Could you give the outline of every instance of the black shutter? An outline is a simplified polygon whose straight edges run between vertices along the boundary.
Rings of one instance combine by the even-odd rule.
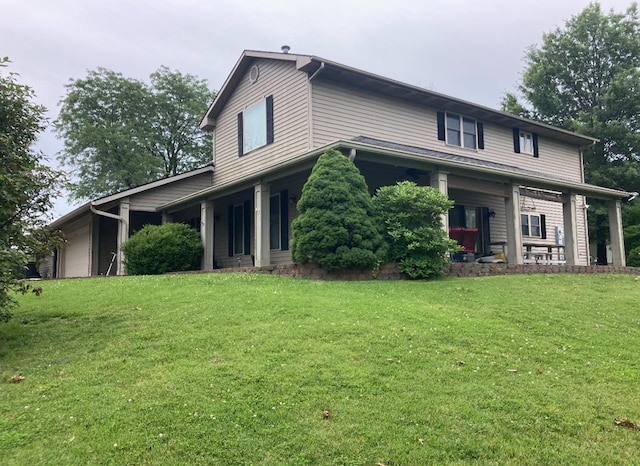
[[[437,130],[438,140],[445,141],[445,116],[444,112],[437,112]]]
[[[273,95],[266,97],[266,114],[267,138],[266,143],[269,144],[274,142],[274,129],[273,106]]]
[[[245,201],[243,206],[244,220],[243,224],[244,236],[244,254],[246,255],[250,254],[251,246],[251,218],[252,214],[251,209],[251,205],[250,201]]]
[[[516,153],[520,153],[520,133],[519,129],[514,127],[513,130],[513,138],[514,152]]]
[[[546,216],[543,214],[541,214],[540,217],[540,223],[541,237],[542,239],[546,239],[547,238],[546,225]]]
[[[482,233],[482,237],[483,253],[489,253],[491,250],[490,224],[490,209],[487,207],[482,207],[481,211]]]
[[[537,133],[532,133],[533,146],[534,156],[536,158],[540,157],[539,156],[538,141],[538,137]]]
[[[243,155],[243,114],[244,113],[240,112],[237,117],[238,121],[237,127],[238,143],[238,155],[241,156]]]
[[[234,252],[234,247],[233,242],[234,244],[233,223],[233,205],[228,207],[228,256],[233,258]]]
[[[483,123],[479,122],[477,123],[478,141],[478,149],[484,150],[484,138]]]
[[[281,243],[281,250],[289,250],[289,242],[288,238],[289,232],[288,207],[288,190],[284,190],[280,192],[280,221]]]

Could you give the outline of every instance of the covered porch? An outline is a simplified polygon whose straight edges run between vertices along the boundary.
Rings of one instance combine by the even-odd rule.
[[[264,266],[290,263],[291,222],[298,214],[296,207],[302,188],[318,156],[330,147],[339,150],[355,163],[367,181],[371,194],[379,187],[406,180],[437,188],[455,202],[454,208],[442,218],[442,228],[453,237],[460,238],[459,233],[473,233],[461,243],[465,250],[456,260],[469,261],[502,253],[510,265],[544,264],[589,265],[589,247],[586,196],[605,199],[609,206],[609,224],[614,266],[625,266],[620,201],[630,194],[624,192],[553,177],[529,170],[435,151],[365,138],[354,138],[311,151],[281,166],[268,168],[249,179],[245,178],[219,186],[215,186],[164,205],[159,209],[167,219],[186,209],[199,210],[200,229],[205,251],[202,266],[204,270],[242,266]]]

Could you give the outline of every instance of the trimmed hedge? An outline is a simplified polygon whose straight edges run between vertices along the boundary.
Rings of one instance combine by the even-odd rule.
[[[125,266],[128,274],[135,275],[143,275],[160,274],[170,272],[196,270],[200,268],[203,251],[203,246],[198,232],[190,226],[179,223],[170,223],[163,225],[147,225],[130,237],[122,247]]]

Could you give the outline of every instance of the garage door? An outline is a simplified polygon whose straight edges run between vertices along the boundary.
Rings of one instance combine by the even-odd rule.
[[[88,224],[66,234],[67,243],[67,247],[62,250],[63,260],[63,277],[84,277],[90,275],[90,227]]]

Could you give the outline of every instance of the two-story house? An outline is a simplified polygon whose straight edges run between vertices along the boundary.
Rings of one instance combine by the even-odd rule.
[[[83,242],[69,240],[69,247],[57,254],[57,276],[71,276],[67,270],[88,275],[102,274],[110,252],[119,273],[123,273],[118,247],[131,233],[140,213],[131,206],[142,204],[152,223],[189,220],[199,226],[205,248],[202,269],[290,263],[291,222],[297,215],[296,202],[318,156],[328,148],[336,148],[352,160],[364,176],[372,193],[379,187],[405,179],[436,187],[456,202],[442,224],[455,237],[466,232],[473,233],[467,248],[475,257],[503,251],[512,265],[538,261],[584,265],[590,263],[586,196],[608,201],[613,265],[625,265],[620,204],[630,193],[584,183],[582,151],[597,140],[342,65],[319,57],[289,53],[284,47],[282,53],[245,51],[238,60],[203,119],[201,127],[212,135],[212,167],[129,190],[98,201],[104,209],[91,202],[53,223],[66,232],[71,223],[86,225],[79,235]],[[111,222],[108,231],[99,222]],[[105,251],[100,242],[109,243]]]

